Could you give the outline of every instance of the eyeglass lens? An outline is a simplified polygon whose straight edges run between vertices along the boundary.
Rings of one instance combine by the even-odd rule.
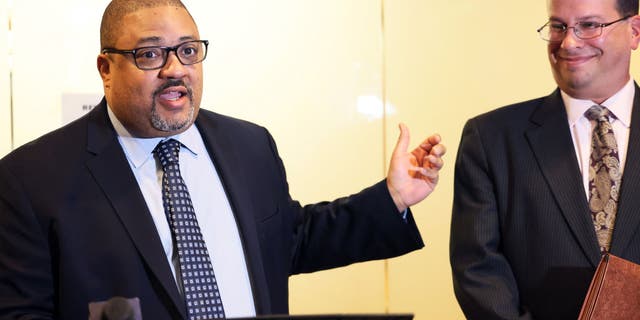
[[[137,66],[142,69],[153,69],[162,67],[166,62],[170,51],[175,51],[177,57],[182,64],[187,65],[195,64],[204,60],[206,53],[206,47],[202,41],[191,41],[190,42],[186,42],[176,47],[148,47],[136,49],[134,55]]]

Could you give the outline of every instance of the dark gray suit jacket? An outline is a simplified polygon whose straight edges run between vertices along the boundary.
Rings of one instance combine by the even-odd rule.
[[[144,319],[185,319],[185,307],[177,289],[152,219],[107,115],[106,105],[104,101],[86,116],[15,150],[0,161],[0,318],[34,318],[87,319],[88,304],[93,301],[104,301],[114,296],[139,297]],[[420,248],[423,244],[412,217],[403,220],[390,197],[384,181],[350,197],[303,207],[290,198],[284,169],[271,136],[265,129],[250,123],[201,110],[196,123],[222,180],[239,228],[258,314],[288,313],[288,275],[341,266],[355,262],[392,257]]]
[[[559,89],[549,96],[501,108],[469,120],[464,129],[455,167],[455,190],[451,232],[450,253],[455,293],[466,316],[470,319],[576,319],[600,256],[598,245],[568,124],[566,112]],[[640,114],[640,95],[636,85],[629,142],[622,182],[620,198],[611,247],[612,254],[640,263]]]

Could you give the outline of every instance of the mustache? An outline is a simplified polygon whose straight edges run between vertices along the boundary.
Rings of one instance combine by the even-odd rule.
[[[193,95],[192,88],[186,84],[183,80],[177,79],[171,79],[173,80],[169,80],[159,87],[153,92],[153,96],[155,97],[168,88],[173,87],[181,86],[186,88],[189,98],[191,99]]]

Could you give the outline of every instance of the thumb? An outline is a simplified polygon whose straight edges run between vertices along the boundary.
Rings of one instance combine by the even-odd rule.
[[[403,123],[399,124],[400,133],[396,146],[393,153],[395,157],[395,155],[406,153],[409,146],[410,139],[410,135],[408,127]]]

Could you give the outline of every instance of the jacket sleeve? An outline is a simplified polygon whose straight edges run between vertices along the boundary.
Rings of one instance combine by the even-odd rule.
[[[483,141],[475,121],[471,119],[464,127],[455,167],[454,198],[450,238],[450,262],[452,267],[454,291],[461,308],[468,319],[532,319],[531,315],[521,308],[518,287],[510,265],[501,250],[502,244],[495,182],[484,146],[492,141]]]
[[[54,249],[49,247],[46,237],[45,229],[32,211],[29,202],[25,193],[21,191],[19,182],[0,161],[0,319],[52,319],[54,295],[52,273],[56,272],[52,268],[49,251]]]
[[[398,212],[384,180],[356,194],[329,202],[322,202],[301,207],[296,203],[292,204],[298,215],[296,226],[295,239],[296,248],[293,254],[293,273],[309,272],[343,266],[353,263],[395,257],[423,247],[423,242],[411,213],[404,220],[402,212]]]
[[[404,218],[403,213],[398,211],[389,193],[385,179],[355,194],[332,201],[328,201],[302,206],[299,202],[292,200],[289,194],[285,170],[272,137],[268,135],[271,150],[280,172],[279,176],[284,190],[283,194],[286,199],[282,205],[288,213],[284,215],[292,232],[289,243],[291,261],[289,274],[305,273],[343,266],[359,262],[395,257],[423,247],[424,245],[411,212]]]

